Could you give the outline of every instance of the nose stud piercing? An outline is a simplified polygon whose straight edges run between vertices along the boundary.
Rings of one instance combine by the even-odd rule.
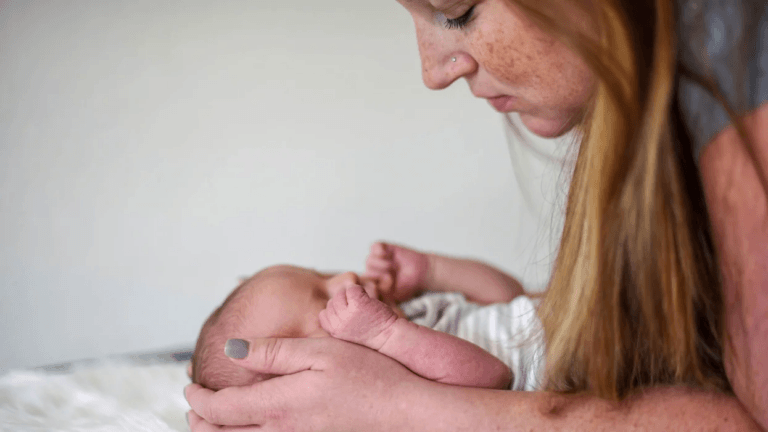
[[[452,62],[456,62],[457,60],[457,58],[456,57],[452,57],[451,60]]]

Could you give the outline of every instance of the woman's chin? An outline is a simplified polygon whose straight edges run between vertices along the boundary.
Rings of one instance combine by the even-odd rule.
[[[556,138],[561,136],[568,132],[574,125],[570,122],[560,119],[550,119],[533,116],[529,114],[520,113],[520,120],[531,133],[543,138]]]

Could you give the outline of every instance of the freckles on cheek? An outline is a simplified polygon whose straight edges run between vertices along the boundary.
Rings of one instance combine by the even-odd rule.
[[[488,72],[499,80],[506,84],[514,86],[521,84],[526,78],[525,70],[526,54],[519,46],[514,43],[515,41],[512,37],[504,32],[500,32],[495,35],[486,33],[481,36],[476,44],[477,60]]]
[[[500,17],[480,28],[473,45],[478,62],[495,78],[505,84],[515,87],[526,87],[530,85],[532,70],[540,50],[536,43],[532,43],[536,36],[532,28],[526,23],[507,15],[500,15]]]

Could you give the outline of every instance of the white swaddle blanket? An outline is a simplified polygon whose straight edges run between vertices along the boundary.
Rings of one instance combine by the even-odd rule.
[[[543,365],[543,337],[539,320],[535,310],[536,305],[534,300],[525,296],[518,296],[509,303],[500,303],[483,306],[468,302],[461,293],[427,293],[400,305],[407,317],[415,323],[462,338],[479,346],[500,359],[510,367],[514,375],[511,390],[535,390],[539,383],[538,377]]]

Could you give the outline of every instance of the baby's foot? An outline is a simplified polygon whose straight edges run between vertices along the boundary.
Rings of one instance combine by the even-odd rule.
[[[360,285],[352,285],[339,291],[329,300],[326,308],[319,313],[320,326],[334,337],[363,345],[378,350],[383,346],[391,333],[392,328],[398,317],[392,309],[380,301],[369,297]]]

